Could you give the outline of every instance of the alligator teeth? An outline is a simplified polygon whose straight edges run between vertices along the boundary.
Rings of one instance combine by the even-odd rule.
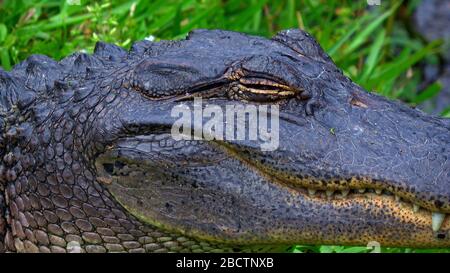
[[[437,232],[440,228],[445,218],[445,214],[436,212],[433,212],[432,215],[432,230],[435,232]]]
[[[310,196],[314,196],[316,192],[316,190],[314,189],[308,189],[308,193]]]
[[[362,194],[367,190],[365,189],[359,189],[358,192]]]
[[[381,189],[375,189],[376,194],[381,195],[382,191]]]
[[[331,196],[332,198],[332,196],[334,192],[335,191],[329,190],[326,191],[326,196],[330,198]]]
[[[420,208],[420,206],[416,204],[413,204],[413,210],[414,212],[418,212]]]
[[[341,191],[342,197],[345,197],[349,194],[350,190],[348,189],[343,190]]]

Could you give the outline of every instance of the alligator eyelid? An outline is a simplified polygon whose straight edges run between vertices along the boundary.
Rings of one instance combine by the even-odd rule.
[[[245,92],[246,91],[256,94],[274,95],[285,96],[293,95],[296,94],[292,91],[288,91],[272,90],[266,90],[251,88],[246,88]]]
[[[250,71],[244,68],[242,68],[242,69],[238,71],[241,76],[234,80],[247,79],[252,79],[250,78],[265,80],[280,84],[287,86],[288,86],[283,79],[276,76],[259,72]]]
[[[244,101],[259,102],[272,102],[279,101],[290,98],[295,96],[296,92],[294,90],[276,89],[266,89],[255,87],[254,88],[246,86],[240,83],[234,85],[234,89],[232,89],[239,98]],[[266,87],[268,86],[263,86]]]
[[[244,85],[254,85],[267,86],[274,87],[286,90],[292,90],[292,88],[286,85],[278,83],[278,82],[263,78],[253,78],[255,77],[245,78],[245,77],[239,79],[239,82]]]

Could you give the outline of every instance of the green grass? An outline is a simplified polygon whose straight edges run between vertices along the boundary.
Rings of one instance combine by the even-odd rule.
[[[7,70],[31,54],[40,53],[59,59],[77,50],[92,51],[96,42],[100,40],[115,43],[124,47],[129,47],[133,41],[140,40],[151,35],[158,39],[182,39],[191,29],[202,28],[217,28],[240,31],[269,37],[281,29],[301,27],[314,35],[340,68],[356,82],[368,90],[378,92],[390,98],[398,98],[415,106],[437,95],[441,88],[437,83],[418,93],[416,88],[421,80],[420,70],[414,69],[414,65],[422,61],[435,62],[440,48],[440,41],[427,44],[408,34],[400,21],[396,19],[400,9],[407,17],[418,1],[410,1],[409,6],[400,6],[402,1],[393,1],[374,8],[369,12],[365,1],[353,1],[285,0],[281,1],[253,0],[246,1],[236,0],[215,0],[203,1],[193,0],[177,1],[171,0],[137,1],[99,1],[92,4],[70,5],[65,1],[25,1],[9,0],[0,5],[0,64]],[[449,115],[450,108],[442,114]]]
[[[346,75],[368,90],[378,92],[387,97],[400,99],[414,106],[431,99],[438,94],[441,88],[439,83],[435,83],[418,93],[417,87],[421,81],[421,71],[415,65],[421,62],[435,63],[441,50],[441,42],[425,43],[405,30],[404,21],[397,18],[410,17],[413,9],[417,4],[417,0],[409,1],[407,6],[398,1],[382,1],[382,5],[373,7],[369,11],[366,1],[281,0],[277,1],[259,0],[187,0],[183,1],[167,0],[98,1],[94,3],[81,0],[81,5],[69,5],[67,1],[21,0],[0,0],[0,63],[3,68],[8,70],[31,54],[40,53],[59,59],[77,50],[92,51],[96,42],[100,40],[110,42],[128,48],[133,41],[140,40],[151,35],[157,40],[164,39],[182,39],[191,29],[202,28],[218,28],[238,31],[270,37],[280,30],[288,28],[302,28],[313,34]],[[315,246],[297,246],[293,252],[369,252],[365,247]],[[422,250],[391,248],[383,248],[382,252],[434,252],[439,250]],[[441,115],[450,117],[450,105]]]

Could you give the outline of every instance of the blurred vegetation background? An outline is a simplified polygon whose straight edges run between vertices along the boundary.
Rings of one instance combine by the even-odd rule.
[[[5,70],[9,70],[15,65],[32,54],[45,54],[58,60],[75,51],[92,52],[96,42],[100,40],[113,43],[128,49],[134,41],[145,39],[155,40],[168,39],[182,39],[192,29],[200,28],[232,30],[269,37],[280,30],[290,28],[300,28],[312,33],[345,74],[369,91],[374,91],[391,98],[401,99],[412,106],[416,106],[433,99],[441,90],[440,82],[433,82],[423,85],[422,68],[424,64],[438,64],[442,51],[442,41],[437,40],[429,43],[411,30],[411,17],[420,0],[400,1],[381,1],[381,6],[369,6],[366,0],[353,1],[349,0],[279,0],[275,1],[261,0],[121,0],[116,1],[108,0],[96,1],[74,0],[0,0],[0,64]],[[371,252],[365,247],[318,246],[294,246],[292,252]],[[382,248],[382,252],[450,252],[449,249],[434,249]],[[439,114],[450,118],[450,106]]]

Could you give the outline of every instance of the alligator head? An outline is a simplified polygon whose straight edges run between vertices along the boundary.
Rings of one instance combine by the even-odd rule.
[[[311,36],[301,30],[286,30],[269,39],[225,31],[198,30],[190,33],[184,41],[136,42],[129,52],[110,44],[98,43],[92,56],[78,52],[58,62],[43,56],[32,56],[9,72],[0,73],[2,137],[2,153],[0,211],[0,239],[4,238],[4,248],[11,251],[68,251],[77,247],[83,251],[232,251],[297,244],[331,244],[364,245],[375,240],[383,246],[450,247],[450,219],[444,217],[450,210],[450,122],[365,91],[344,76]],[[251,109],[266,113],[271,127],[265,133],[276,133],[276,145],[270,149],[261,149],[268,141],[260,134],[256,139],[220,137],[221,130],[233,133],[250,124]],[[205,130],[202,137],[185,134],[179,139],[174,138],[174,126],[184,114],[185,123],[204,128],[213,118],[223,129]],[[243,109],[250,120],[241,123],[225,115],[227,109]],[[203,120],[198,121],[197,113],[203,114]]]

